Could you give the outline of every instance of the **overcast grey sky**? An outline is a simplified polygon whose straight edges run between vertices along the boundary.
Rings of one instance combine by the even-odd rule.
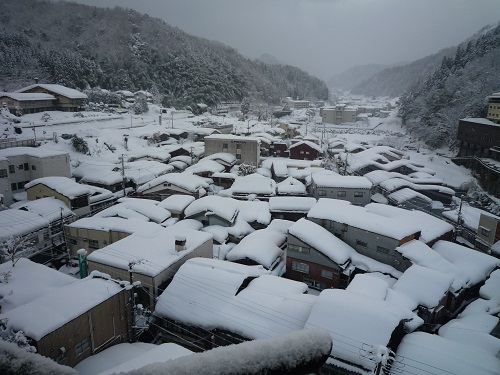
[[[288,64],[299,67],[324,80],[353,66],[375,63],[388,64],[414,60],[437,52],[443,48],[458,44],[486,25],[496,25],[500,20],[500,0],[72,0],[77,2],[91,5],[113,7],[117,5],[133,9],[160,18],[190,34],[221,42],[235,48],[242,54],[251,58],[257,58],[266,52]]]

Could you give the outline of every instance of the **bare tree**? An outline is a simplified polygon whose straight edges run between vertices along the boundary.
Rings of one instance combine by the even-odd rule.
[[[8,260],[12,261],[13,268],[17,262],[24,254],[29,252],[34,249],[35,242],[35,238],[31,237],[21,236],[12,236],[11,236],[0,239],[0,263],[4,263]]]

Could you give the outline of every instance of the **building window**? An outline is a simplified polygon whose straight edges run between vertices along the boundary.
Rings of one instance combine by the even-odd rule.
[[[310,254],[310,248],[296,245],[288,245],[288,250],[290,250],[292,252],[296,252],[306,254]]]
[[[36,166],[34,165],[32,165],[32,170],[36,170]]]
[[[317,190],[317,195],[320,196],[326,196],[326,190]]]
[[[236,159],[241,160],[241,153],[236,153]]]
[[[28,163],[24,163],[24,170],[27,171],[29,170],[29,164]]]
[[[376,251],[380,253],[387,254],[389,254],[390,250],[390,249],[384,247],[378,246],[377,245],[377,249]]]
[[[71,245],[75,245],[77,244],[77,240],[75,238],[71,237],[69,240],[69,242]]]
[[[333,272],[328,270],[322,269],[321,272],[321,277],[329,279],[333,279]]]
[[[367,247],[367,243],[363,241],[359,240],[356,240],[356,245],[359,246],[367,248],[365,247]]]
[[[481,226],[479,227],[480,231],[480,234],[483,236],[488,237],[490,233],[490,230],[488,228]]]
[[[23,165],[21,163],[19,166],[18,164],[18,169],[21,170],[23,169]]]
[[[88,244],[89,242],[89,248],[94,249],[99,249],[99,242],[96,240],[89,239]]]
[[[15,166],[13,165],[9,165],[9,173],[15,173]]]
[[[309,274],[309,266],[308,264],[295,261],[292,261],[292,270],[303,273],[308,274]]]
[[[354,197],[359,197],[357,198],[362,197],[363,197],[364,193],[360,191],[356,191],[355,193],[354,191]]]
[[[19,190],[22,189],[24,189],[25,184],[26,184],[30,181],[22,181],[18,183],[17,186]]]
[[[90,340],[91,339],[87,338],[75,345],[75,352],[77,356],[78,356],[83,353],[90,348]]]
[[[337,192],[337,196],[338,198],[345,197],[346,197],[346,191],[339,191]]]
[[[0,169],[0,178],[4,178],[8,176],[7,171],[7,169]]]

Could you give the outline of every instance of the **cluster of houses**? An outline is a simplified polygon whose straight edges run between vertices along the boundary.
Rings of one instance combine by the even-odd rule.
[[[5,253],[0,266],[0,315],[2,336],[24,333],[38,353],[72,367],[115,345],[138,340],[146,328],[162,339],[197,351],[319,327],[330,334],[334,344],[329,358],[321,370],[321,374],[361,374],[398,373],[411,366],[413,373],[458,372],[485,374],[500,371],[499,307],[500,301],[499,218],[476,212],[473,220],[466,217],[466,211],[446,211],[455,193],[433,170],[405,159],[403,152],[387,146],[368,147],[331,138],[325,145],[313,136],[298,138],[293,126],[284,123],[266,132],[250,132],[238,135],[209,131],[193,143],[162,142],[156,150],[132,155],[115,163],[82,163],[71,171],[68,154],[20,147],[0,151],[0,191],[5,209],[0,212],[0,237],[4,251],[9,235],[22,239],[32,249],[64,248],[68,261],[59,272],[26,259],[27,251]],[[481,252],[457,242],[457,225],[473,228],[475,235],[470,244]],[[81,280],[64,274],[74,263],[77,258]],[[338,173],[325,168],[329,158],[335,161]],[[182,129],[169,129],[169,136],[184,137]],[[145,315],[152,324],[142,327]]]

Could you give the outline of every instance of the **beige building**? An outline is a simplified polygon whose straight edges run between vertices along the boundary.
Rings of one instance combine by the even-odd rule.
[[[0,195],[3,195],[3,204],[8,205],[13,204],[13,194],[24,191],[25,185],[29,182],[36,179],[48,176],[52,176],[71,177],[69,153],[29,147],[14,147],[0,150]]]
[[[78,216],[87,214],[91,212],[90,201],[90,196],[92,192],[91,188],[88,186],[80,184],[69,178],[65,177],[45,177],[36,179],[28,183],[24,186],[26,190],[28,200],[33,200],[52,196],[62,201]]]
[[[72,112],[84,110],[84,106],[87,99],[87,95],[77,90],[56,84],[37,84],[39,83],[22,88],[16,91],[16,93],[31,93],[48,94],[54,97],[53,105],[51,110],[67,111]]]
[[[65,226],[65,233],[70,254],[72,257],[76,257],[78,249],[85,249],[88,254],[121,240],[138,231],[145,233],[153,232],[161,229],[162,227],[156,223],[146,222],[142,220],[125,219],[118,217],[95,217],[83,218]]]
[[[493,93],[488,99],[488,112],[487,119],[497,124],[500,124],[500,92],[496,92],[498,93]]]
[[[9,109],[10,112],[19,116],[25,114],[53,110],[54,103],[56,99],[53,95],[42,93],[18,93],[0,92],[0,105]]]
[[[238,162],[252,165],[259,166],[260,162],[260,139],[253,137],[237,136],[233,135],[220,134],[216,135],[212,135],[205,137],[205,155],[208,156],[213,154],[222,152],[225,153],[229,153],[235,155]]]
[[[178,227],[174,225],[152,233],[137,232],[121,240],[95,251],[87,257],[89,271],[96,270],[111,275],[114,279],[129,280],[131,271],[133,281],[141,281],[141,290],[140,301],[153,309],[155,300],[178,270],[188,259],[196,257],[213,258],[213,243],[212,234]]]
[[[485,214],[481,213],[477,232],[476,237],[476,241],[475,245],[476,249],[489,253],[492,246],[500,241],[500,217]]]
[[[289,99],[288,101],[287,99],[286,106],[290,109],[298,109],[309,108],[310,106],[310,101],[304,100],[293,100]]]
[[[345,104],[338,104],[334,107],[322,108],[320,112],[322,119],[323,123],[330,123],[338,125],[345,123],[356,122],[357,108],[353,106],[348,106]]]

